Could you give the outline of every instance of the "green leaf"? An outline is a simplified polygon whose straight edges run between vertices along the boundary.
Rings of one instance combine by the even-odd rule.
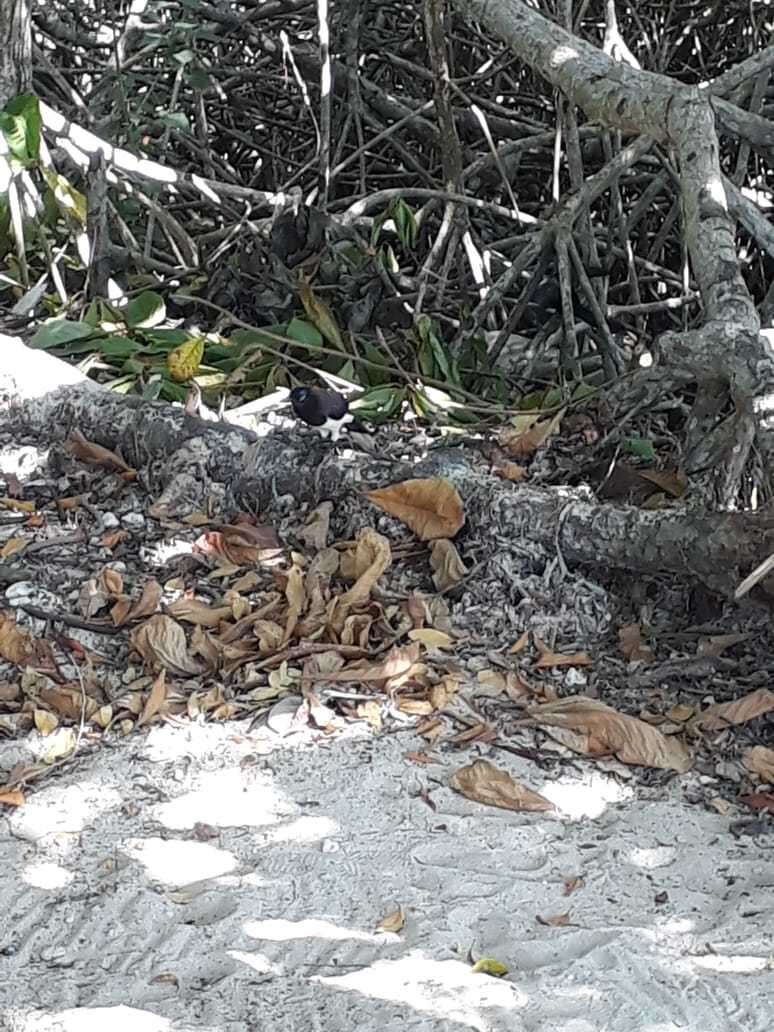
[[[285,336],[311,350],[316,350],[323,346],[324,340],[322,333],[311,322],[297,318],[293,318],[287,326]]]
[[[19,95],[8,102],[0,116],[0,128],[6,139],[12,156],[25,165],[37,162],[40,150],[41,122],[38,98],[33,95]]]
[[[648,439],[637,437],[624,437],[622,443],[622,447],[623,451],[647,461],[655,461],[656,455],[652,442]]]
[[[185,113],[179,111],[177,112],[166,112],[159,117],[159,121],[165,126],[176,129],[180,131],[186,132],[190,130],[190,123]]]
[[[136,341],[129,338],[117,335],[103,338],[92,343],[95,350],[109,360],[118,361],[123,361],[143,351],[142,346]]]
[[[398,199],[392,204],[390,213],[394,221],[398,238],[405,249],[411,251],[415,246],[418,232],[416,220],[413,212],[403,199]]]
[[[95,332],[93,327],[84,322],[56,318],[47,321],[39,328],[30,341],[30,346],[34,348],[46,349],[58,347],[74,341],[95,337]]]
[[[508,969],[506,965],[494,958],[484,957],[475,962],[471,969],[475,973],[482,973],[496,977],[502,977],[508,973]]]
[[[156,326],[166,318],[166,309],[164,299],[154,291],[145,291],[128,303],[125,312],[125,322],[131,328],[148,328]]]
[[[194,68],[188,71],[187,75],[190,86],[194,89],[203,91],[208,89],[212,83],[211,77],[202,68]]]
[[[191,335],[189,331],[181,328],[159,328],[142,332],[140,335],[145,346],[145,350],[151,354],[167,354],[188,340]]]
[[[405,399],[405,388],[383,387],[368,392],[349,407],[354,414],[367,418],[375,422],[381,422],[391,417],[399,411]]]

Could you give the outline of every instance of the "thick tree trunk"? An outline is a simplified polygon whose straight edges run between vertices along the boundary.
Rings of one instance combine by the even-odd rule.
[[[0,110],[15,96],[30,91],[32,82],[31,43],[30,0],[0,0]]]

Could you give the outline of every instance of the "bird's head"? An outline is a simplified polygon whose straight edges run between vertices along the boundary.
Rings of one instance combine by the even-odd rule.
[[[310,390],[306,387],[296,387],[291,390],[289,397],[292,404],[296,405],[305,403],[310,396]]]

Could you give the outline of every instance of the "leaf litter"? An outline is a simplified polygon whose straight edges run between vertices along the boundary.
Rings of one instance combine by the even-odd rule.
[[[167,720],[248,718],[276,726],[283,708],[295,726],[326,737],[357,721],[377,734],[411,724],[426,746],[406,752],[406,762],[422,766],[442,762],[442,749],[503,749],[537,757],[551,740],[550,757],[573,754],[648,769],[683,773],[691,767],[697,748],[711,749],[713,738],[774,711],[774,694],[762,688],[725,703],[674,705],[636,716],[566,688],[586,684],[599,664],[592,651],[560,645],[553,634],[523,632],[511,647],[500,637],[495,669],[471,665],[467,654],[481,655],[466,626],[465,593],[481,563],[465,546],[466,504],[451,482],[441,477],[409,480],[365,494],[371,506],[400,521],[412,547],[363,524],[354,536],[337,540],[332,528],[337,506],[324,501],[304,517],[278,523],[239,512],[224,523],[193,511],[176,520],[169,504],[148,506],[144,533],[115,527],[86,546],[93,568],[58,606],[51,606],[46,624],[30,623],[23,603],[0,614],[0,733],[35,733],[48,742],[43,761],[54,766],[83,744]],[[477,804],[528,812],[552,812],[555,805],[493,764],[480,759],[457,768],[448,785]],[[134,471],[118,456],[74,432],[64,449],[76,462],[85,463],[110,500],[137,490]],[[147,564],[125,561],[146,551],[155,518],[163,528],[189,533],[188,561],[168,575],[149,576]],[[655,663],[657,643],[634,622],[620,625],[620,651],[634,670]],[[559,417],[507,431],[509,453],[523,457],[541,447],[559,426]],[[772,784],[772,750],[753,745],[738,761],[752,789]],[[25,488],[10,485],[7,499],[26,519],[30,540],[47,530],[45,514],[21,497]],[[744,633],[715,633],[700,639],[696,656],[720,658],[747,639]],[[60,513],[78,512],[92,492],[67,492],[54,504]],[[10,771],[0,801],[20,806],[17,785],[35,779]],[[409,566],[414,556],[413,586],[401,591]],[[470,718],[471,701],[481,718]]]

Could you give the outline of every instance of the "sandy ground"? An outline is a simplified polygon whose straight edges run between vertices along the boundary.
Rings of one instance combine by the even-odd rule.
[[[774,858],[771,838],[733,837],[729,818],[683,801],[691,774],[653,792],[623,785],[590,764],[574,776],[543,783],[532,764],[499,753],[489,758],[560,804],[563,816],[521,815],[475,805],[447,788],[449,773],[483,751],[441,756],[437,766],[419,768],[404,756],[418,746],[410,733],[312,742],[305,733],[282,739],[231,724],[159,727],[83,757],[41,786],[25,805],[0,817],[0,1028],[14,1032],[127,1032],[369,1029],[666,1032],[769,1031],[774,1013]],[[503,979],[470,970],[480,957],[493,957],[509,969]],[[406,923],[398,933],[375,930],[398,907]],[[23,746],[7,743],[0,748],[5,766]]]

